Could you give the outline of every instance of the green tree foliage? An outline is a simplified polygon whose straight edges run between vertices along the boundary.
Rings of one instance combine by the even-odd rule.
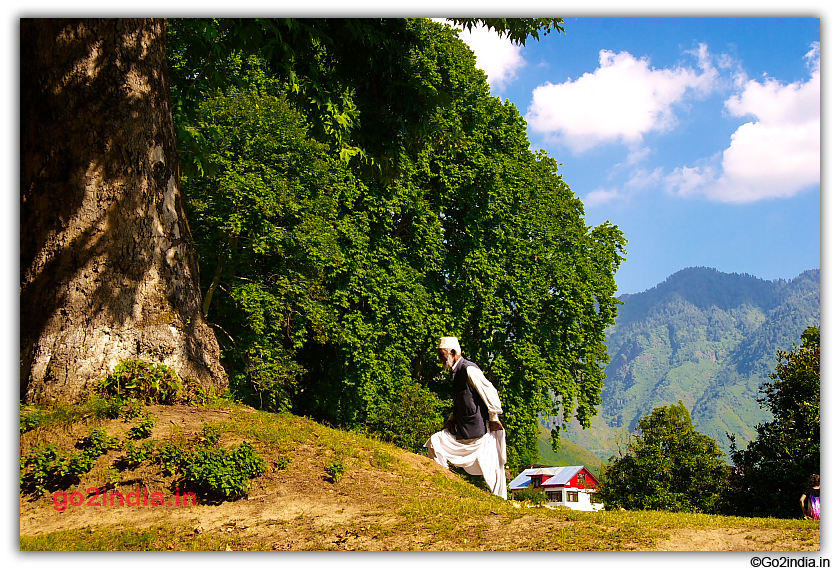
[[[174,25],[173,67],[180,77],[175,89],[200,89],[193,111],[176,115],[181,131],[191,133],[183,161],[200,156],[201,169],[193,168],[184,185],[195,242],[201,258],[205,310],[220,332],[223,361],[239,394],[253,393],[253,402],[267,409],[286,409],[338,425],[372,431],[413,450],[441,425],[451,397],[449,374],[442,372],[433,353],[437,336],[459,335],[466,356],[477,362],[500,391],[512,466],[536,460],[539,415],[552,413],[587,424],[600,400],[606,354],[604,332],[615,320],[614,274],[623,258],[624,237],[615,225],[585,226],[583,206],[557,172],[557,163],[546,154],[530,152],[525,123],[515,107],[490,96],[485,77],[475,66],[474,56],[451,28],[426,20],[361,22],[292,21],[282,25],[310,39],[289,70],[298,70],[303,60],[319,67],[306,72],[312,85],[332,85],[332,103],[340,91],[355,111],[341,146],[320,131],[329,114],[301,98],[302,71],[279,73],[275,55],[234,50],[210,67],[237,80],[212,84],[212,70],[197,71],[188,47],[196,30],[225,30],[226,37],[267,24],[189,21]],[[388,160],[389,172],[346,159],[354,144],[362,152]],[[351,54],[358,77],[337,65]]]
[[[721,509],[721,490],[727,478],[729,470],[715,441],[707,436],[695,431],[687,408],[680,402],[676,405],[658,407],[639,421],[637,434],[631,436],[626,452],[610,459],[601,476],[600,498],[609,509],[621,507],[631,510],[664,510],[676,512],[692,512],[715,513]]]
[[[272,75],[280,80],[287,95],[308,119],[312,136],[338,150],[345,161],[352,160],[367,171],[388,178],[398,171],[400,148],[420,144],[429,133],[428,121],[448,99],[449,95],[435,84],[436,76],[423,73],[423,61],[415,55],[424,48],[416,21],[398,18],[336,18],[318,19],[258,18],[254,19],[176,19],[169,22],[169,48],[173,69],[173,97],[176,114],[191,119],[207,92],[247,83],[231,63],[231,55],[235,54],[246,60],[256,56]],[[485,26],[519,44],[555,29],[563,32],[562,19],[458,19],[453,21],[465,27]],[[179,145],[189,159],[183,161],[185,172],[201,172],[204,167],[201,135],[180,124],[178,128]]]
[[[483,26],[497,32],[500,37],[504,37],[519,45],[525,45],[528,36],[538,41],[541,31],[545,36],[553,29],[564,33],[563,19],[545,18],[520,18],[516,19],[496,18],[485,19],[473,18],[455,18],[451,20],[466,29],[470,30],[474,27]]]
[[[732,442],[730,453],[736,469],[731,482],[730,508],[736,514],[771,516],[797,516],[800,512],[798,500],[805,488],[810,474],[820,474],[820,328],[808,327],[801,336],[802,346],[788,351],[779,351],[776,372],[768,375],[773,381],[762,386],[759,403],[773,414],[772,420],[756,426],[757,438],[740,451]]]
[[[204,309],[220,331],[224,363],[230,373],[233,391],[248,386],[259,397],[262,407],[274,411],[287,408],[302,370],[293,354],[311,336],[323,343],[339,334],[333,309],[327,303],[326,283],[343,262],[336,225],[339,198],[358,191],[341,165],[318,143],[308,137],[300,115],[291,109],[283,98],[235,88],[205,100],[199,108],[199,120],[193,127],[207,143],[206,164],[213,175],[188,179],[184,183],[194,235],[200,251],[205,283]]]

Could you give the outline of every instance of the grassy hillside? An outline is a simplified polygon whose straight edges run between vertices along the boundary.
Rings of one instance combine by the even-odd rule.
[[[540,433],[538,444],[540,463],[555,466],[564,466],[583,465],[587,467],[589,471],[597,476],[600,472],[602,461],[598,456],[586,449],[576,444],[569,439],[561,436],[561,447],[555,452],[552,448],[550,431],[544,425],[540,425]]]
[[[106,419],[101,406],[85,405],[27,412],[19,447],[23,458],[51,443],[61,454],[90,451],[90,433],[107,434],[111,447],[95,460],[90,469],[75,479],[45,480],[46,494],[40,495],[31,483],[31,466],[25,468],[20,498],[21,550],[657,550],[820,550],[819,524],[812,521],[730,518],[713,516],[623,512],[586,513],[537,508],[497,498],[428,459],[356,433],[337,431],[295,415],[262,413],[246,407],[228,405],[214,408],[156,405],[143,408],[139,417]],[[247,441],[266,467],[262,475],[250,480],[247,494],[235,500],[199,490],[196,504],[175,505],[173,499],[195,487],[163,467],[175,446],[188,454],[212,448],[231,450]],[[126,497],[140,487],[151,498],[160,493],[161,505],[101,505],[102,497],[117,490]],[[126,460],[130,429],[136,439],[135,448],[148,441],[154,452],[137,463]],[[145,434],[135,430],[143,423],[155,426]],[[67,502],[55,500],[66,492]]]

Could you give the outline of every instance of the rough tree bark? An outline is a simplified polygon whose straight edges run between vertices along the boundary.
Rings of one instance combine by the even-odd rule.
[[[228,380],[219,362],[219,348],[212,330],[203,318],[196,260],[190,248],[176,152],[163,20],[38,20],[21,20],[21,96],[20,389],[22,401],[44,403],[76,400],[124,359],[143,359],[166,364],[203,386],[225,387]]]

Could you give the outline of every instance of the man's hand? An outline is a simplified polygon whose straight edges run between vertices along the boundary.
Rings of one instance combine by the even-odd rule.
[[[499,431],[504,429],[503,426],[500,421],[490,421],[489,424],[489,430],[492,432]]]

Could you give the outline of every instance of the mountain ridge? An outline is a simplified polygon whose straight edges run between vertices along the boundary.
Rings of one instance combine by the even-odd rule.
[[[807,326],[818,326],[820,321],[820,269],[807,270],[792,279],[765,280],[743,273],[724,273],[708,267],[690,267],[677,272],[658,285],[641,293],[621,295],[616,324],[607,331],[607,343],[610,359],[602,393],[603,401],[589,431],[571,424],[565,437],[605,459],[617,452],[621,441],[634,429],[639,419],[658,406],[682,400],[691,412],[696,429],[715,439],[724,454],[728,451],[727,433],[734,434],[739,447],[755,437],[754,426],[769,419],[769,413],[758,405],[759,387],[776,368],[776,351],[791,349]]]

